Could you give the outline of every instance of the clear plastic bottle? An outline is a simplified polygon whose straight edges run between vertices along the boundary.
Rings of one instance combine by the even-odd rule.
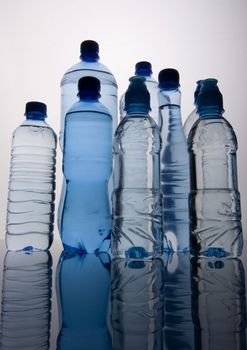
[[[114,256],[133,258],[147,258],[159,256],[162,252],[163,245],[162,224],[162,212],[160,186],[160,152],[161,144],[160,133],[157,125],[148,114],[150,107],[150,97],[144,82],[144,77],[134,77],[130,78],[130,84],[125,96],[125,107],[127,114],[118,127],[115,134],[114,145],[114,190],[112,198],[113,218],[112,252]]]
[[[160,123],[158,99],[158,82],[153,78],[152,73],[152,67],[150,62],[145,61],[141,61],[135,64],[135,76],[140,76],[145,78],[145,84],[147,88],[150,95],[150,104],[151,110],[149,114],[160,128]],[[125,105],[125,94],[123,94],[120,100],[120,121],[126,116]]]
[[[182,125],[180,105],[180,101],[181,97],[179,81],[179,73],[173,68],[161,70],[159,76],[159,106],[162,119],[161,135],[162,139],[161,162],[161,187],[163,198],[163,222],[164,244],[164,249],[176,252],[185,252],[189,250],[189,217],[188,198],[190,189],[189,178],[190,174],[189,163],[189,155],[187,149],[187,143]]]
[[[164,298],[163,293],[163,262],[161,259],[143,260],[135,260],[129,261],[125,259],[113,259],[111,269],[111,320],[113,345],[113,349],[130,350],[142,350],[146,349],[161,350],[162,346],[163,305]]]
[[[191,130],[188,139],[188,146],[190,154],[191,182],[190,205],[191,229],[191,253],[197,255],[218,256],[237,256],[241,255],[243,244],[243,240],[241,220],[240,195],[238,191],[236,150],[237,152],[237,141],[236,136],[232,127],[226,119],[222,117],[223,109],[223,101],[222,96],[217,86],[217,80],[213,79],[205,79],[201,87],[200,93],[197,98],[198,112],[200,117]]]
[[[60,303],[59,313],[61,321],[61,326],[57,341],[57,350],[75,350],[79,349],[88,350],[111,350],[111,340],[107,325],[107,316],[110,288],[110,270],[111,264],[110,257],[107,253],[93,254],[80,254],[68,252],[63,252],[61,256],[58,268],[57,290]]]
[[[40,102],[27,102],[25,111],[26,119],[13,133],[12,142],[11,162],[9,184],[6,231],[6,241],[7,249],[15,251],[24,249],[29,250],[45,250],[49,248],[53,239],[54,208],[55,190],[56,140],[56,135],[52,129],[45,121],[46,115],[46,105]]]
[[[1,349],[15,350],[18,349],[36,349],[45,350],[49,349],[50,339],[51,305],[52,267],[52,259],[49,251],[27,252],[23,251],[13,252],[8,251],[5,255],[3,277],[2,301],[1,324],[0,341]]]
[[[108,108],[112,117],[113,129],[113,134],[118,124],[117,109],[117,92],[118,88],[115,78],[109,69],[99,61],[99,47],[98,43],[92,40],[86,40],[81,43],[80,50],[81,54],[80,58],[80,62],[74,65],[66,71],[61,81],[61,110],[60,133],[59,139],[61,148],[63,148],[63,139],[65,118],[66,114],[73,104],[77,102],[77,88],[79,79],[86,76],[93,76],[100,80],[101,90],[100,102]]]
[[[199,116],[197,112],[196,102],[198,94],[199,94],[202,81],[203,80],[198,80],[196,89],[194,93],[194,101],[195,109],[193,110],[185,121],[183,128],[184,128],[184,132],[187,139],[189,134],[189,133],[194,123],[198,120]]]
[[[195,348],[202,350],[213,350],[217,349],[232,350],[246,350],[246,313],[245,280],[245,272],[242,262],[238,259],[218,259],[214,257],[210,258],[194,258],[191,259],[192,273],[192,315],[195,328]]]
[[[79,80],[78,87],[79,91],[78,95],[80,99],[77,103],[73,105],[66,115],[65,121],[63,165],[63,171],[66,182],[66,193],[61,222],[61,238],[65,249],[82,251],[92,253],[98,250],[105,239],[109,238],[110,244],[111,220],[108,192],[108,182],[111,174],[112,166],[112,120],[109,110],[99,102],[100,90],[100,83],[98,79],[93,77],[84,77]]]

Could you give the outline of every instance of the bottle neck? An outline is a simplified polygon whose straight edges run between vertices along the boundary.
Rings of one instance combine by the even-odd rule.
[[[26,113],[26,119],[29,120],[35,120],[44,121],[46,117],[46,115],[40,112],[34,111]]]
[[[172,106],[180,108],[181,104],[181,94],[180,89],[172,90],[168,90],[160,89],[159,96],[159,104],[160,108],[167,106]]]
[[[132,115],[130,116],[137,115],[142,115],[144,116],[149,114],[150,108],[149,108],[144,104],[136,103],[134,104],[135,103],[131,104],[126,107],[125,108],[127,115]]]
[[[86,62],[90,62],[94,63],[99,61],[99,57],[96,53],[95,55],[81,54],[80,59],[81,61]]]
[[[223,114],[222,108],[221,108],[217,106],[213,106],[211,107],[200,107],[197,112],[198,112],[200,118],[211,118],[213,119],[222,118],[222,112]]]

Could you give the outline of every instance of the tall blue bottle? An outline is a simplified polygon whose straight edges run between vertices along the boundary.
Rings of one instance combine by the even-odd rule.
[[[26,104],[25,115],[26,119],[14,132],[12,138],[11,163],[10,171],[7,212],[6,229],[6,245],[8,250],[15,251],[24,249],[29,250],[48,250],[53,240],[54,208],[55,190],[56,152],[57,138],[55,133],[45,120],[47,116],[47,109],[45,104],[37,101],[31,101]]]
[[[190,187],[189,182],[189,155],[187,149],[187,142],[182,125],[180,105],[180,101],[181,97],[179,81],[179,73],[174,69],[165,69],[160,72],[158,77],[159,81],[159,106],[162,120],[161,129],[162,144],[161,157],[161,187],[163,198],[163,221],[164,243],[164,249],[177,252],[185,252],[189,250],[189,216],[188,199]]]
[[[125,108],[127,112],[127,116],[123,119],[116,130],[114,142],[114,190],[112,198],[113,202],[113,219],[112,252],[114,256],[133,258],[148,258],[158,256],[162,254],[163,246],[162,223],[162,214],[160,184],[160,150],[161,144],[160,133],[158,127],[148,113],[150,109],[150,96],[145,85],[145,79],[142,77],[135,77],[130,78],[130,84],[125,96]]]
[[[108,182],[110,177],[112,166],[112,120],[109,110],[99,102],[100,90],[100,83],[98,79],[93,77],[84,77],[79,80],[78,87],[79,91],[78,95],[80,99],[77,103],[73,105],[66,115],[65,121],[63,165],[63,171],[66,182],[66,192],[61,224],[61,238],[65,249],[73,250],[77,250],[90,253],[97,251],[105,239],[109,236],[111,229],[111,220],[108,193]]]
[[[111,340],[107,325],[107,315],[110,287],[110,258],[107,253],[93,254],[79,254],[68,252],[63,252],[61,256],[58,271],[58,276],[57,285],[59,304],[59,311],[61,323],[59,335],[57,341],[57,350],[111,350]]]
[[[135,68],[135,76],[140,76],[145,78],[145,84],[147,88],[150,95],[150,107],[151,109],[149,113],[150,117],[154,120],[159,127],[160,127],[159,109],[158,100],[158,82],[153,78],[152,73],[152,66],[150,62],[146,61],[141,61],[136,63]],[[125,94],[123,94],[120,100],[120,121],[126,116],[125,103]]]
[[[81,55],[80,56],[80,62],[69,68],[65,73],[61,81],[61,103],[60,132],[59,137],[61,150],[63,150],[64,140],[64,132],[65,118],[66,114],[73,104],[77,102],[78,82],[80,78],[87,76],[91,76],[100,80],[101,88],[101,94],[99,100],[109,111],[112,118],[112,139],[118,124],[118,113],[117,96],[118,88],[115,77],[107,67],[99,61],[99,47],[98,43],[92,40],[86,40],[81,43],[80,48]],[[64,204],[66,188],[66,182],[63,177],[63,181],[60,199],[58,211],[58,227],[61,231],[61,218]],[[109,197],[111,197],[113,184],[111,178],[109,182]]]
[[[188,146],[190,154],[191,182],[190,205],[191,231],[191,253],[197,255],[218,256],[237,256],[241,255],[243,244],[243,240],[241,220],[240,195],[238,191],[236,150],[237,152],[237,141],[236,136],[232,127],[226,119],[222,117],[223,109],[223,99],[217,85],[217,80],[213,79],[207,79],[203,81],[197,100],[198,111],[200,118],[194,125],[188,137]]]

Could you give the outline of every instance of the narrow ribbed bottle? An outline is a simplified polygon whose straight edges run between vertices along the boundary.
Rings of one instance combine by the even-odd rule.
[[[100,90],[100,83],[98,79],[93,77],[82,77],[78,83],[78,92],[79,101],[73,105],[66,115],[65,122],[65,133],[63,151],[63,173],[66,180],[66,192],[64,205],[61,218],[61,228],[60,232],[63,245],[65,249],[91,253],[98,251],[106,238],[108,241],[108,248],[110,243],[111,221],[111,217],[108,192],[108,182],[111,174],[112,166],[112,119],[109,110],[99,102]]]
[[[0,344],[2,350],[14,350],[18,349],[23,350],[36,349],[45,350],[49,349],[50,341],[51,305],[52,267],[52,259],[50,253],[46,251],[28,252],[23,251],[13,252],[8,251],[6,254],[4,262],[2,300]]]
[[[28,102],[26,105],[26,120],[14,131],[12,139],[11,165],[10,170],[8,200],[7,212],[6,235],[6,244],[8,250],[45,250],[49,248],[52,242],[53,235],[55,185],[56,145],[56,135],[52,129],[45,121],[46,115],[46,105],[39,102]]]
[[[163,219],[164,249],[177,252],[185,252],[189,250],[189,215],[188,198],[190,189],[189,180],[190,173],[189,164],[189,156],[187,148],[187,143],[182,124],[180,102],[181,97],[179,81],[179,73],[174,69],[164,69],[159,74],[159,99],[160,111],[162,119],[161,135],[162,139],[161,162],[161,187],[163,199]]]
[[[150,62],[145,61],[141,61],[136,63],[135,68],[135,76],[140,76],[145,78],[145,84],[147,88],[150,95],[150,105],[151,109],[149,112],[150,117],[154,118],[153,119],[160,128],[161,125],[159,112],[158,95],[158,82],[153,78],[152,73],[152,66]],[[125,117],[127,113],[125,109],[125,94],[123,94],[120,100],[119,109],[120,107],[120,121]]]
[[[148,258],[158,256],[162,254],[163,245],[162,224],[162,208],[160,186],[160,152],[161,144],[160,133],[157,125],[149,115],[150,105],[150,97],[144,82],[144,77],[131,77],[130,84],[125,96],[125,107],[127,114],[118,127],[115,134],[114,145],[114,172],[113,176],[114,180],[114,190],[112,198],[113,218],[112,252],[114,256],[133,258]]]
[[[107,325],[107,316],[110,288],[110,266],[111,264],[110,257],[107,253],[93,254],[80,254],[68,252],[63,252],[61,256],[58,268],[58,272],[57,287],[59,303],[59,313],[61,322],[61,326],[57,341],[57,350],[111,350],[111,340]]]
[[[199,116],[197,112],[197,109],[196,102],[198,94],[199,94],[202,81],[203,80],[198,80],[196,89],[194,93],[194,101],[195,109],[193,110],[185,121],[183,128],[184,128],[184,132],[187,139],[189,134],[189,133],[194,123],[198,120]]]
[[[198,112],[200,116],[199,120],[195,123],[188,137],[188,147],[190,154],[191,182],[190,204],[191,238],[191,253],[195,255],[220,256],[241,256],[243,245],[243,240],[241,218],[240,195],[238,190],[237,169],[237,139],[234,130],[227,120],[222,115],[223,111],[223,99],[217,85],[217,80],[213,79],[204,80],[197,98]]]

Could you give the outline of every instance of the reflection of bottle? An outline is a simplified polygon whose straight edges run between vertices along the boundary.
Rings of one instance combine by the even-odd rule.
[[[200,259],[192,258],[192,284],[193,320],[195,325],[196,345],[196,349],[201,350],[216,350],[220,349],[229,350],[246,350],[246,339],[245,335],[246,321],[245,279],[244,272],[244,268],[241,261],[237,259],[223,259],[211,258],[213,259],[204,258]]]
[[[165,266],[164,289],[164,317],[163,340],[163,350],[197,350],[194,346],[194,327],[191,314],[191,274],[190,257],[189,253],[185,254],[179,253],[173,253],[171,254],[165,254],[163,259],[166,259]]]
[[[133,258],[142,258],[157,257],[161,255],[163,250],[162,219],[161,197],[160,186],[160,153],[161,141],[159,129],[154,121],[148,114],[150,107],[150,96],[144,83],[145,79],[142,77],[135,76],[130,79],[130,84],[125,96],[125,108],[127,112],[127,116],[121,121],[116,131],[114,141],[114,191],[112,196],[113,216],[112,252],[114,256]]]
[[[40,349],[49,350],[51,307],[52,261],[50,253],[45,251],[35,252],[27,252],[21,251],[19,252],[7,252],[5,257],[3,277],[2,304],[1,344],[3,349],[15,350],[18,349],[32,350]]]
[[[79,254],[63,252],[60,259],[58,279],[58,286],[60,305],[60,311],[61,327],[57,342],[57,349],[60,350],[111,350],[111,340],[107,329],[106,322],[110,284],[110,256],[106,253],[102,253],[98,255],[90,254],[79,255]]]
[[[149,260],[133,260],[115,259],[112,261],[111,274],[111,320],[113,339],[113,350],[142,350],[147,349],[158,350],[162,350],[162,331],[163,309],[163,261],[159,259]]]

